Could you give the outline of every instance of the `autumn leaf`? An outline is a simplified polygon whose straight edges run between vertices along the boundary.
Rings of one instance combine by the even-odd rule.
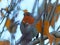
[[[48,37],[50,44],[51,45],[52,45],[53,39],[54,41],[54,36],[49,33],[49,21],[44,21],[44,35],[48,36]]]
[[[60,38],[55,38],[56,45],[58,45],[58,42],[60,42]]]
[[[49,33],[49,29],[48,31],[49,27],[49,22],[48,21],[44,21],[44,30],[43,34],[46,35]],[[40,34],[42,31],[42,20],[41,20],[37,22],[36,27],[37,30]]]
[[[52,26],[54,26],[55,22],[57,22],[58,18],[58,16],[54,17],[53,16],[50,24]]]
[[[48,4],[48,10],[47,8],[48,12],[49,13],[50,13],[52,9],[52,8],[53,7],[51,3],[49,6]]]
[[[54,41],[54,36],[49,33],[49,21],[46,21],[45,19],[44,24],[44,35],[48,36],[48,37],[50,44],[51,45],[52,45],[53,39]]]
[[[11,20],[9,18],[6,22],[6,26],[9,30],[10,23],[11,25]]]
[[[51,24],[49,25],[54,26],[54,22],[55,24],[54,19],[55,18],[53,18],[52,17]]]
[[[3,11],[1,14],[2,17],[4,17]]]
[[[10,45],[10,42],[8,41],[0,41],[0,45]]]
[[[60,13],[60,5],[57,5],[57,6],[54,13],[57,14],[55,20],[54,19],[54,15],[52,18],[50,25],[53,26],[54,26],[55,23],[58,19],[58,17]],[[52,8],[52,5],[48,5],[48,12],[49,14]]]
[[[58,14],[60,14],[60,5],[57,5],[56,10],[55,8],[55,13]]]
[[[42,27],[42,20],[40,20],[40,22],[39,20],[35,26],[38,32],[41,33]]]
[[[53,15],[50,25],[53,26],[54,26],[55,23],[58,19],[60,12],[60,5],[57,5],[57,6],[55,10],[56,18],[54,19],[55,14],[54,17]]]
[[[49,21],[46,21],[45,19],[44,24],[44,35],[50,34],[49,33]]]
[[[45,19],[44,24],[44,30],[43,35],[46,35],[48,37],[50,44],[51,45],[52,45],[53,39],[54,41],[54,36],[49,33],[49,21],[46,21]],[[42,31],[42,20],[38,21],[38,23],[36,24],[36,28],[39,33],[43,32]]]
[[[60,14],[60,4],[58,5],[57,5],[55,10],[55,14]],[[50,5],[48,5],[48,14],[50,12],[53,6],[52,4]]]
[[[55,11],[56,17],[54,21],[54,17],[55,15],[53,16],[50,24],[52,27],[58,19],[58,18],[60,11],[60,5],[57,5],[56,9],[55,10]]]
[[[48,38],[50,43],[50,45],[52,45],[52,44],[54,40],[54,36],[50,34],[48,34]]]
[[[8,11],[8,7],[6,7],[5,10]]]

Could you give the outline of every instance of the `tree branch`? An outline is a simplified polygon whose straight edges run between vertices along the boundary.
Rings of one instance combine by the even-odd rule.
[[[34,45],[40,43],[41,39],[41,37],[40,37],[35,40],[30,42],[29,45]],[[58,32],[54,31],[54,32],[49,33],[53,35],[57,38],[60,38],[60,32]],[[43,37],[44,41],[45,40],[49,38],[46,36]]]
[[[56,31],[58,31],[60,27],[60,26],[59,26]]]

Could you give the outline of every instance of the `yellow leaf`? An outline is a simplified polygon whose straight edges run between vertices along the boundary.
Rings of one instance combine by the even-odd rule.
[[[56,10],[55,8],[55,13],[58,14],[60,14],[60,5],[57,5]]]
[[[60,5],[57,5],[56,9],[55,10],[55,14],[57,14],[57,15],[56,17],[54,22],[54,17],[52,17],[51,24],[49,25],[53,26],[55,21],[56,21],[58,20],[58,17],[60,13]]]
[[[5,10],[8,11],[8,7],[6,7]]]
[[[48,37],[50,44],[51,45],[52,45],[53,39],[54,41],[54,36],[52,35],[50,35],[49,30],[49,22],[45,20],[44,22],[44,26],[43,31],[44,29],[43,35],[49,36]],[[38,23],[36,24],[36,28],[39,33],[43,32],[42,31],[42,20],[38,21]]]
[[[49,21],[46,21],[45,19],[44,24],[44,35],[50,34],[49,33]]]
[[[55,25],[54,24],[54,16],[51,21],[51,26]]]
[[[56,38],[55,41],[58,42],[60,41],[60,38]]]
[[[55,22],[58,20],[58,16],[56,16],[55,21],[53,16],[50,24],[52,26],[54,26]]]
[[[0,41],[0,45],[10,45],[10,42],[8,41]]]
[[[60,5],[59,3],[56,7],[55,12],[55,14],[60,14]],[[48,5],[48,14],[51,10],[53,5],[51,4],[52,5]]]
[[[48,38],[50,43],[50,45],[52,45],[52,44],[54,40],[54,36],[50,34],[48,34]]]
[[[53,6],[51,3],[49,6],[48,4],[48,12],[49,14]]]
[[[53,39],[54,41],[54,36],[49,33],[49,21],[44,21],[44,35],[48,36],[48,37],[50,44],[51,45],[52,45]]]
[[[9,30],[10,23],[11,25],[11,20],[9,18],[6,22],[6,26]]]
[[[60,42],[60,38],[55,38],[56,45],[58,45],[58,42]]]
[[[48,31],[49,27],[49,22],[48,21],[44,21],[44,29],[43,30],[44,30],[43,34],[46,35],[49,33],[49,29]],[[42,32],[42,23],[43,25],[42,20],[41,20],[37,22],[36,27],[37,30],[40,34]]]
[[[35,26],[38,32],[41,33],[42,27],[42,20],[40,20],[40,22],[39,20]]]
[[[54,21],[54,17],[53,16],[50,24],[52,26],[54,26],[54,23],[56,21],[58,20],[58,17],[60,13],[60,5],[59,3],[56,7],[55,12],[53,13],[57,14],[56,19],[55,21]],[[51,4],[52,5],[48,5],[48,12],[49,14],[51,10],[53,5]]]

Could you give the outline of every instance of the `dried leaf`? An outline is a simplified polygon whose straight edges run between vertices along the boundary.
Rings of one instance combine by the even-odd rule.
[[[35,26],[38,32],[41,33],[42,27],[42,20],[40,20],[40,22],[39,20]]]
[[[11,25],[11,20],[9,18],[6,22],[6,26],[9,30],[10,23]]]
[[[58,42],[60,41],[60,38],[56,38],[55,41]]]
[[[60,14],[60,5],[59,3],[56,7],[55,12],[55,14]],[[50,5],[48,5],[48,14],[50,12],[53,6],[52,4]]]
[[[49,21],[44,21],[44,35],[45,35],[49,34]]]
[[[57,5],[55,12],[56,14],[60,14],[60,5]]]
[[[56,45],[58,45],[58,42],[60,42],[60,38],[57,38],[55,39]]]
[[[58,20],[58,16],[60,13],[60,5],[57,5],[56,9],[55,10],[55,14],[57,14],[55,22],[56,21]],[[52,5],[48,5],[48,12],[49,14],[52,8]],[[54,17],[52,17],[51,24],[49,25],[53,26],[54,24]]]
[[[48,37],[50,44],[51,45],[52,45],[53,39],[54,41],[54,36],[49,33],[49,21],[44,21],[44,35],[48,36]]]
[[[50,43],[50,45],[52,45],[52,44],[54,40],[54,36],[50,34],[48,34],[48,38]]]
[[[49,30],[49,22],[45,20],[44,23],[44,30],[43,34],[47,36],[48,36],[50,43],[50,45],[52,45],[53,39],[54,41],[54,36],[52,35],[50,35]],[[39,33],[43,32],[42,31],[42,20],[41,20],[36,24],[36,28]]]
[[[8,7],[6,7],[5,10],[8,11]]]
[[[0,41],[0,45],[10,45],[10,42],[8,41]]]
[[[54,25],[55,21],[54,23],[54,18],[52,18],[51,22],[51,26],[55,26]]]
[[[49,33],[49,29],[48,31],[49,27],[49,22],[48,21],[44,21],[44,30],[43,34],[46,35]],[[42,31],[42,20],[41,20],[37,22],[36,27],[37,30],[40,34]]]
[[[52,8],[52,4],[51,4],[49,5],[48,6],[48,12],[49,14]]]
[[[51,22],[51,24],[49,25],[54,26],[55,22],[58,20],[58,16],[56,16],[55,20],[53,16]]]

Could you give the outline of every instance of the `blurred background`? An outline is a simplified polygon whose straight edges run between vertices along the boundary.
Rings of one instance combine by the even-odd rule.
[[[19,24],[19,25],[17,25],[16,33],[14,33],[15,38],[14,41],[16,42],[21,38],[22,34],[20,30],[20,25],[21,22],[24,16],[24,14],[23,10],[27,9],[29,11],[27,12],[33,13],[33,16],[36,17],[38,13],[38,7],[41,7],[43,3],[43,0],[24,0],[19,0],[20,2],[17,3],[18,0],[13,0],[17,5],[15,6],[14,11],[13,9],[9,15],[9,17],[11,20],[13,16],[17,14],[18,14],[14,21],[16,21],[14,22],[20,21],[18,22]],[[1,15],[1,12],[0,15],[0,31],[1,33],[3,31],[2,35],[0,32],[0,40],[6,40],[10,41],[10,44],[12,42],[11,39],[11,34],[8,30],[6,26],[4,27],[4,25],[6,21],[7,18],[4,18],[4,21],[3,19]],[[5,10],[2,9],[4,9],[8,7],[9,7],[10,3],[11,5],[11,0],[0,0],[0,11],[3,10],[2,12],[5,14],[6,14],[7,14]],[[60,16],[59,16],[58,20],[55,24],[55,29],[56,31],[57,29],[60,25]],[[54,30],[52,27],[52,26],[49,27],[49,32],[55,31]],[[52,4],[57,0],[52,0],[51,2]],[[45,42],[46,44],[48,42],[48,38]],[[60,5],[60,0],[58,2]],[[60,31],[60,27],[58,30],[58,31]],[[35,4],[35,8],[34,5],[34,3]],[[4,32],[3,29],[3,27],[4,28]],[[35,2],[35,1],[36,1],[36,5]],[[34,13],[33,11],[34,9]],[[6,16],[8,15],[4,15]],[[3,20],[3,22],[1,21]],[[49,43],[48,45],[50,45]],[[48,1],[47,2],[48,4]],[[1,22],[2,22],[2,23],[1,24]],[[39,34],[39,36],[40,36],[40,35]],[[13,42],[13,43],[14,43],[15,42]],[[38,45],[38,44],[37,43],[37,45]]]

